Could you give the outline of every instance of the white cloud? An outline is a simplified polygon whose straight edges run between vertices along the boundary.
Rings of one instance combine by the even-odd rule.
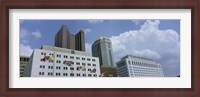
[[[28,44],[29,42],[29,41],[24,39],[20,42],[23,44]]]
[[[20,38],[23,39],[28,37],[33,36],[36,38],[41,38],[42,36],[41,32],[39,30],[32,32],[31,32],[26,29],[22,28],[21,30],[20,28]]]
[[[92,24],[97,23],[101,23],[105,20],[88,20],[89,23],[94,23]]]
[[[133,54],[140,56],[145,56],[146,58],[159,59],[162,57],[156,52],[148,49],[143,49],[145,50],[135,50],[134,49]]]
[[[113,36],[110,38],[112,42],[114,55],[115,55],[115,60],[121,60],[119,59],[126,55],[135,55],[150,58],[156,60],[156,62],[159,62],[163,67],[164,73],[168,76],[176,76],[177,72],[179,72],[180,65],[180,47],[179,36],[177,32],[173,30],[170,29],[166,30],[160,30],[159,27],[160,21],[158,20],[150,21],[152,20],[147,20],[141,27],[139,30],[135,30],[124,32],[117,36]],[[168,68],[176,68],[174,69],[166,69]]]
[[[20,56],[31,56],[31,55],[33,51],[33,49],[28,45],[26,45],[20,44]]]
[[[88,29],[83,29],[85,34],[91,32],[91,29],[87,28]]]
[[[29,36],[30,32],[29,32],[25,29],[21,28],[23,29],[20,29],[20,38],[24,38],[28,36]]]
[[[36,31],[31,33],[31,35],[32,35],[36,38],[41,38],[42,36],[42,35],[39,30]]]
[[[140,20],[131,20],[135,25],[139,25],[140,24]]]
[[[89,53],[90,53],[91,56],[92,54],[91,45],[92,47],[92,45],[88,43],[85,43],[86,52]]]

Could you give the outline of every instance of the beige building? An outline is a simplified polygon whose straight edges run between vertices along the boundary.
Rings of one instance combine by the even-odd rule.
[[[81,51],[85,51],[85,43],[84,30],[81,30],[75,35],[70,34],[70,33],[66,25],[62,25],[62,26],[55,36],[55,46],[58,47],[69,49],[71,49]]]
[[[103,77],[117,77],[117,71],[116,67],[112,66],[101,66],[100,69],[102,78]]]
[[[20,56],[20,77],[23,77],[24,71],[25,68],[28,63],[29,59],[29,57],[25,56]]]

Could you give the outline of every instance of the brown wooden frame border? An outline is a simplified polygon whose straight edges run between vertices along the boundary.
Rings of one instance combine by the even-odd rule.
[[[81,97],[90,96],[108,96],[106,97],[115,96],[124,96],[147,97],[200,97],[200,81],[199,50],[199,26],[200,28],[199,21],[199,4],[200,0],[109,0],[111,1],[103,0],[95,0],[97,1],[89,0],[65,0],[67,1],[61,0],[57,1],[53,0],[46,1],[37,0],[31,1],[13,0],[1,1],[1,17],[0,15],[1,21],[1,32],[0,36],[1,41],[0,54],[1,54],[0,59],[1,66],[0,67],[0,73],[1,77],[0,78],[1,82],[0,86],[1,88],[1,92],[0,96],[7,97],[15,96],[19,97],[24,96],[24,97],[47,96],[76,96],[83,96]],[[146,88],[139,89],[135,88],[128,88],[124,89],[120,88],[102,88],[104,89],[97,88],[93,88],[89,89],[83,88],[78,89],[76,88],[70,88],[72,89],[67,88],[63,89],[59,88],[45,88],[43,89],[39,88],[33,89],[35,88],[26,89],[28,88],[17,88],[13,89],[9,88],[9,49],[9,9],[106,9],[163,9],[192,9],[192,26],[191,24],[192,30],[192,38],[191,36],[192,42],[192,64],[191,62],[192,68],[192,88],[188,89],[180,88],[163,88],[165,89],[154,88],[150,89]]]

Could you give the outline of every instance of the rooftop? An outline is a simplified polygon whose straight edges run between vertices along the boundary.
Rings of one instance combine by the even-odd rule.
[[[108,38],[104,36],[102,36],[96,40],[93,44],[95,44],[100,41],[105,41],[110,42],[112,41]]]
[[[50,46],[44,45],[42,45],[41,49],[46,50],[54,51],[66,53],[75,54],[81,55],[90,56],[90,54],[86,52],[82,51],[81,51],[70,49],[63,48]]]
[[[127,55],[125,56],[121,59],[129,58],[129,57],[133,58],[137,58],[142,59],[153,61],[153,59],[151,59],[143,57],[130,55]]]

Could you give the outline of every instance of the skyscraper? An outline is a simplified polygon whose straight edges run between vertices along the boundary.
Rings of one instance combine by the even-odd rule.
[[[85,43],[84,32],[85,31],[81,30],[75,35],[70,34],[66,25],[62,25],[62,26],[55,36],[55,46],[58,47],[64,48],[77,50],[81,51],[85,51]]]
[[[112,45],[110,39],[109,39],[105,37],[101,37],[93,43],[92,48],[92,56],[97,57],[99,57],[101,67],[102,65],[105,66],[115,66],[115,64],[113,56]]]

